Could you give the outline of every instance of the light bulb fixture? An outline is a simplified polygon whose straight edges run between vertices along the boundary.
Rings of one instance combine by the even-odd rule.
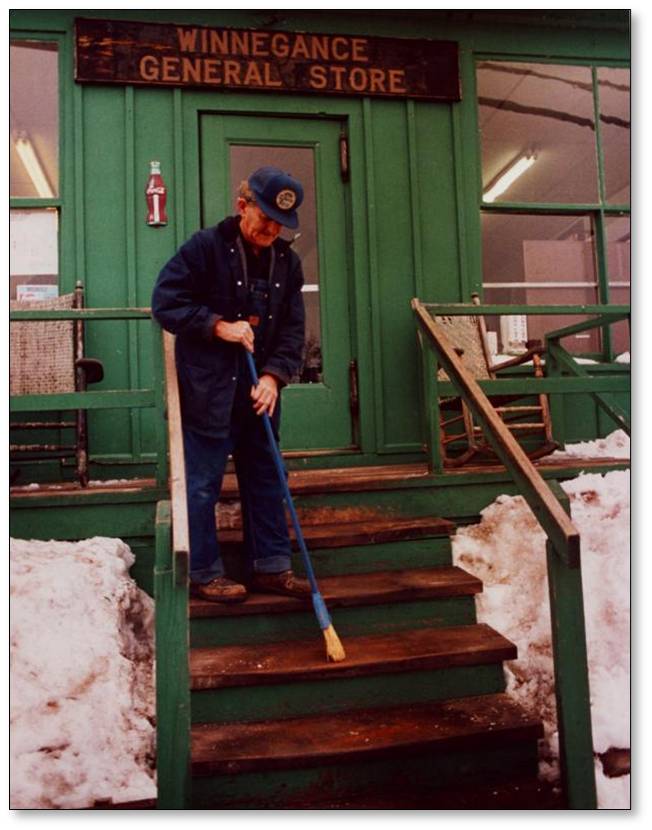
[[[23,132],[14,139],[14,145],[21,160],[30,177],[39,197],[44,198],[54,198],[55,195],[40,162],[30,139]]]
[[[508,166],[495,182],[483,195],[483,201],[487,203],[493,203],[497,197],[501,195],[522,175],[532,166],[537,159],[536,153],[528,153],[517,158],[513,163]]]

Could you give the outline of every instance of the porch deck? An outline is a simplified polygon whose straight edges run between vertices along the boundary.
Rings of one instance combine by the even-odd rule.
[[[386,489],[401,486],[426,486],[445,482],[462,484],[468,478],[480,476],[498,480],[507,474],[503,465],[490,463],[466,465],[462,468],[450,469],[439,475],[429,473],[426,461],[412,464],[351,467],[289,471],[289,483],[291,491],[298,495],[308,495],[320,492],[357,492]],[[37,484],[15,485],[10,488],[10,498],[24,500],[73,495],[91,500],[100,495],[105,496],[112,494],[143,493],[158,487],[154,478],[135,478],[126,480],[91,481],[89,488],[81,488],[77,482],[54,482]],[[576,476],[582,471],[601,473],[628,468],[631,460],[624,458],[600,457],[585,458],[575,456],[564,458],[543,458],[533,463],[545,478],[568,478]],[[222,493],[222,499],[233,499],[239,497],[235,473],[226,473]]]

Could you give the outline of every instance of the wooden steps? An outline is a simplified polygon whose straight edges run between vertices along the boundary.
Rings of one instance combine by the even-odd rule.
[[[473,748],[479,750],[512,742],[537,739],[543,736],[541,724],[528,717],[504,693],[404,707],[371,709],[320,716],[241,724],[197,725],[192,728],[192,770],[195,775],[233,774],[257,770],[282,769],[393,757],[431,750],[438,752]]]
[[[301,523],[323,596],[346,651],[346,661],[329,664],[310,600],[253,593],[243,604],[225,605],[190,599],[190,649],[192,806],[201,809],[374,809],[422,808],[457,793],[463,801],[477,783],[481,807],[501,791],[501,808],[518,802],[519,787],[510,786],[516,777],[533,791],[541,725],[506,696],[502,662],[517,658],[516,646],[486,624],[477,624],[473,597],[482,590],[481,581],[452,564],[451,539],[456,527],[448,520],[422,516],[370,515],[367,503],[315,504]],[[230,561],[237,561],[241,531],[235,522],[220,532],[228,573]]]
[[[351,638],[345,644],[346,660],[339,663],[326,662],[324,642],[318,631],[312,640],[266,644],[264,648],[256,645],[192,649],[190,655],[191,688],[195,690],[280,683],[296,681],[354,677],[366,675],[478,665],[515,659],[516,647],[488,626],[481,624],[437,629],[420,629],[404,632],[398,637],[393,634]]]
[[[319,581],[320,591],[329,608],[370,605],[411,600],[473,595],[482,591],[481,581],[458,567],[426,568],[322,577]],[[227,617],[285,613],[303,610],[308,606],[312,611],[312,603],[295,598],[263,594],[251,594],[244,603],[227,605],[191,598],[189,606],[190,619],[209,617]]]

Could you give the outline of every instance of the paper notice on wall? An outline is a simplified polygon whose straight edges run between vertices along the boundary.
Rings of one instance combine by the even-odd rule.
[[[36,285],[25,284],[16,286],[17,300],[21,301],[46,300],[58,297],[58,286],[53,284],[45,285]]]

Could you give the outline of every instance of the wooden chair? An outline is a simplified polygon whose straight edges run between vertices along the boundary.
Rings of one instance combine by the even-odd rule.
[[[466,368],[476,380],[493,380],[499,370],[532,362],[534,377],[544,377],[541,355],[544,351],[540,341],[527,341],[525,352],[500,364],[492,364],[483,316],[436,316],[434,321],[441,327]],[[474,422],[473,414],[461,397],[440,398],[440,441],[444,467],[459,467],[472,462],[495,462],[497,457],[487,441],[481,427]],[[552,436],[549,402],[546,395],[539,394],[536,404],[522,403],[524,395],[492,396],[490,400],[503,421],[517,439],[530,458],[540,458],[559,448]],[[437,379],[444,381],[449,379],[444,370],[440,368]]]
[[[55,394],[85,390],[88,384],[101,381],[104,373],[101,361],[84,357],[84,341],[83,320],[58,320],[10,322],[10,396],[45,394]],[[43,420],[10,423],[12,432],[25,431],[75,430],[73,444],[10,442],[10,460],[15,462],[74,457],[79,484],[83,487],[88,486],[88,443],[86,410],[76,410],[74,420]],[[75,291],[50,300],[34,301],[10,301],[10,310],[47,310],[83,308],[83,286],[78,282]],[[12,485],[20,474],[19,468],[14,466],[11,478]]]

